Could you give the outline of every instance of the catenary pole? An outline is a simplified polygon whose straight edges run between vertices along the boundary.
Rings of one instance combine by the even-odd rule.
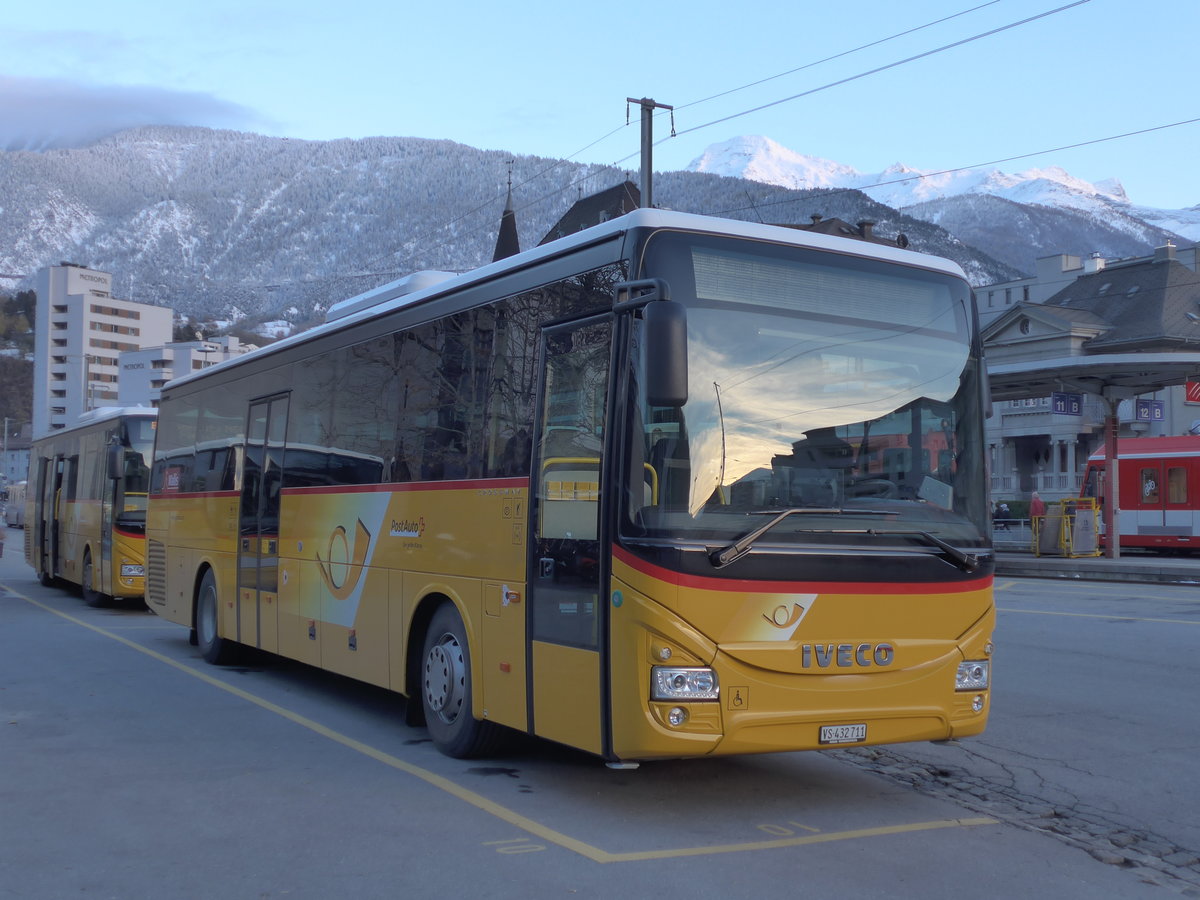
[[[653,206],[652,193],[653,114],[655,109],[673,110],[673,106],[657,103],[652,99],[648,98],[636,99],[627,97],[627,103],[637,103],[641,108],[641,135],[640,178],[641,208],[649,208]]]

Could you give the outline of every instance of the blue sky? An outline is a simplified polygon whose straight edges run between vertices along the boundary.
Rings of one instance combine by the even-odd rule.
[[[463,0],[452,5],[345,0],[339,3],[267,0],[107,0],[55,0],[51,3],[7,2],[0,11],[0,145],[71,143],[120,126],[154,123],[207,125],[303,139],[357,138],[378,135],[449,139],[485,149],[636,167],[639,136],[637,109],[626,128],[626,97],[649,97],[675,107],[676,136],[655,147],[655,169],[682,169],[709,145],[742,134],[764,134],[791,149],[874,173],[897,161],[926,170],[979,164],[1200,118],[1194,68],[1200,24],[1199,0],[1095,0],[941,52],[937,49],[1066,5],[1072,0],[857,0],[853,3],[770,0],[619,0],[590,4],[527,0],[519,5]],[[1200,205],[1200,121],[1129,137],[1002,163],[1005,172],[1057,165],[1087,181],[1118,177],[1135,203],[1172,209]],[[952,15],[952,19],[892,40],[884,39]],[[670,122],[656,119],[656,138],[668,137]],[[824,63],[820,60],[878,41],[884,42]]]

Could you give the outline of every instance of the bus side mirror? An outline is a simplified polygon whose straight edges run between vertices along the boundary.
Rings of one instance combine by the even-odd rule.
[[[644,306],[644,318],[646,337],[646,366],[647,402],[653,406],[682,407],[688,400],[688,352],[686,307],[680,302],[669,300],[655,300]]]
[[[111,480],[120,480],[124,475],[124,448],[118,443],[110,443],[106,449],[106,468],[107,478]]]

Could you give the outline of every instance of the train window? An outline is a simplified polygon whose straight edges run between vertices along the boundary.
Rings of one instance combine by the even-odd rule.
[[[1143,468],[1141,471],[1141,502],[1145,504],[1156,504],[1160,502],[1159,470],[1156,468]]]
[[[1168,470],[1167,480],[1168,490],[1168,502],[1172,504],[1181,504],[1186,503],[1188,498],[1187,483],[1187,469],[1180,466],[1170,466]]]

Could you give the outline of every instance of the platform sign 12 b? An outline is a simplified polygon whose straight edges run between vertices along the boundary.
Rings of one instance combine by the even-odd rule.
[[[1140,399],[1135,399],[1136,412],[1135,419],[1139,421],[1163,421],[1165,417],[1165,405],[1163,401]]]

